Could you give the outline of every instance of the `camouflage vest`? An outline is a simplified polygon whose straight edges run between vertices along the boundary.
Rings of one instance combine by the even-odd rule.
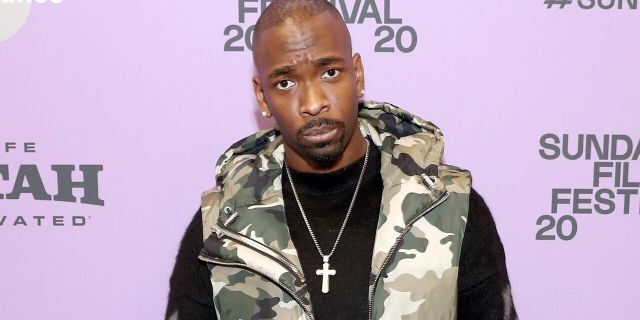
[[[361,132],[370,138],[381,151],[381,173],[384,186],[371,266],[369,297],[369,319],[456,319],[458,265],[466,222],[471,179],[469,172],[456,167],[440,164],[444,144],[441,130],[434,125],[390,104],[365,101],[359,115]],[[217,187],[203,193],[202,202],[204,248],[199,257],[209,265],[215,307],[219,319],[313,319],[313,310],[299,259],[291,238],[285,218],[281,181],[284,148],[278,130],[268,129],[259,132],[236,143],[223,154],[216,166]]]

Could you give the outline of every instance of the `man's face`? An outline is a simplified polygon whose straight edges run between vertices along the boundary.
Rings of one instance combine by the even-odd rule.
[[[282,134],[287,153],[291,152],[319,166],[327,166],[336,161],[360,134],[353,134],[357,127],[357,121],[359,93],[364,87],[363,71],[359,55],[351,56],[351,45],[346,28],[340,20],[328,11],[299,22],[291,20],[283,24],[262,31],[254,46],[254,59],[258,73],[253,80],[256,96],[262,110],[273,115],[277,125]]]

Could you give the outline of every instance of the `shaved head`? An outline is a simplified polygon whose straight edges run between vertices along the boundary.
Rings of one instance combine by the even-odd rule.
[[[336,18],[337,22],[343,25],[346,30],[346,25],[337,9],[327,0],[274,0],[266,8],[256,22],[253,37],[254,48],[259,47],[255,44],[261,40],[260,36],[265,30],[288,23],[298,23],[327,11]],[[350,34],[347,32],[349,44],[351,44]],[[254,55],[256,54],[254,50]]]

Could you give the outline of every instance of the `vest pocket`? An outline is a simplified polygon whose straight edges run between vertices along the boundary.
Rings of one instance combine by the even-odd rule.
[[[218,259],[201,255],[200,259],[207,262],[209,266],[215,307],[220,319],[313,319],[286,288],[279,285],[277,281],[255,270],[251,270],[247,266],[240,263],[228,262]]]

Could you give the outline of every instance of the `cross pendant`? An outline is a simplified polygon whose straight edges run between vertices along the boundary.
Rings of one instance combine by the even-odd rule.
[[[327,256],[323,256],[323,268],[316,271],[316,274],[322,276],[322,293],[328,293],[329,291],[329,276],[332,276],[336,274],[336,270],[328,269],[330,268],[329,261],[329,257]]]

